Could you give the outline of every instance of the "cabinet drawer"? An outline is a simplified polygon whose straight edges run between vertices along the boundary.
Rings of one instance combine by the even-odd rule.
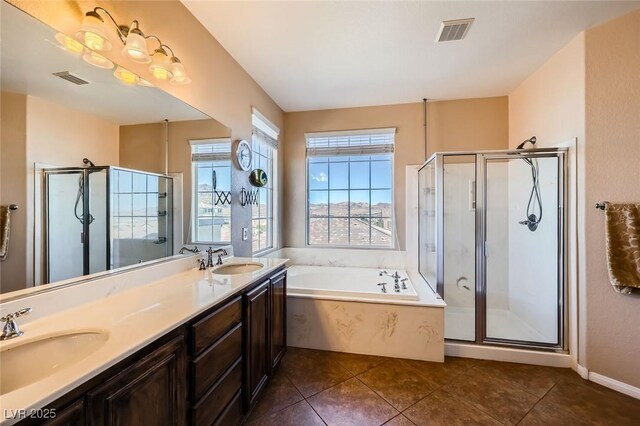
[[[192,353],[197,354],[213,343],[242,320],[242,308],[241,297],[238,297],[196,323],[192,327],[192,331],[193,337],[192,342]]]
[[[194,407],[192,419],[195,426],[208,426],[216,419],[241,388],[242,376],[242,368],[241,359],[238,359],[235,363],[222,377],[202,398]]]
[[[198,400],[205,392],[222,374],[226,370],[241,356],[242,346],[242,324],[238,324],[213,345],[205,351],[192,362],[192,378],[193,400]]]
[[[214,426],[233,426],[240,425],[242,420],[243,413],[242,412],[242,408],[241,391],[238,391],[232,400],[219,417],[214,423]]]

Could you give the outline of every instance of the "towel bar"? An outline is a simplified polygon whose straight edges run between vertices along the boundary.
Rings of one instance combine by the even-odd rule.
[[[605,202],[596,203],[595,206],[596,208],[601,210],[605,210],[606,206],[606,204],[609,202],[603,201]]]
[[[18,205],[16,204],[10,204],[9,206],[9,210],[15,211],[13,210],[18,210]]]

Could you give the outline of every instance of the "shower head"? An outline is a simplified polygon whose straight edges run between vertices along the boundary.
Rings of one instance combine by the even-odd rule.
[[[535,136],[532,136],[532,137],[524,141],[515,148],[519,150],[522,149],[524,149],[524,147],[527,143],[531,143],[533,145],[536,143],[537,139]]]
[[[95,167],[95,164],[87,158],[83,158],[83,164],[86,166]]]

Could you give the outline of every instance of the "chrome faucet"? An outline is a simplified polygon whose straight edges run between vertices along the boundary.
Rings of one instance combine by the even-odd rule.
[[[379,272],[379,276],[383,276],[385,275],[393,278],[397,283],[400,278],[400,276],[398,272],[397,271],[393,274],[389,274],[386,270],[383,270]]]
[[[32,312],[32,308],[25,308],[16,312],[8,314],[0,318],[0,321],[6,323],[3,327],[2,333],[0,336],[0,340],[6,340],[18,337],[24,334],[19,328],[17,323],[16,323],[15,319],[21,316],[26,315]]]
[[[222,257],[228,255],[227,251],[225,249],[221,248],[214,250],[210,246],[209,249],[206,251],[208,256],[207,257],[207,267],[213,267],[213,254],[218,254],[218,258],[216,264],[217,265],[221,265],[223,264]]]
[[[185,250],[186,251],[196,254],[200,252],[200,251],[197,246],[194,246],[193,250],[187,247],[183,247],[179,250],[179,254],[184,254]]]
[[[387,293],[386,287],[386,283],[378,283],[377,285],[382,287],[381,290],[382,293]]]
[[[206,270],[205,260],[203,259],[197,259],[197,261],[199,265],[199,270],[201,271]]]
[[[406,282],[408,279],[409,278],[405,278],[399,281],[402,283],[402,289],[406,290],[407,289]]]

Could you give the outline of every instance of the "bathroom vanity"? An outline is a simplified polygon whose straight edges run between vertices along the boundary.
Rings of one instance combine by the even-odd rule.
[[[187,271],[176,275],[175,286],[182,286],[173,297],[198,300],[197,305],[203,307],[202,283],[212,283],[205,293],[213,302],[198,313],[101,372],[67,391],[42,407],[38,405],[23,406],[27,414],[35,414],[34,418],[26,418],[19,424],[76,425],[150,425],[157,424],[230,425],[239,424],[257,401],[286,350],[286,272],[283,262],[270,261],[262,270],[248,274],[218,275],[209,271]],[[160,310],[147,319],[143,318],[152,308],[130,313],[132,319],[125,319],[133,328],[137,320],[143,329],[150,326],[149,321],[162,316]],[[134,289],[139,294],[129,296],[137,299],[144,293],[160,293],[159,284],[169,287],[170,283],[154,284]],[[113,328],[107,340],[117,340]],[[3,410],[12,410],[16,407],[3,404]],[[127,298],[125,292],[113,296]],[[103,318],[107,328],[111,318]],[[25,337],[33,333],[25,327]],[[108,299],[94,304],[115,302]],[[69,370],[65,376],[70,377],[75,373]],[[152,299],[147,306],[158,305]],[[96,352],[109,350],[106,345]]]

